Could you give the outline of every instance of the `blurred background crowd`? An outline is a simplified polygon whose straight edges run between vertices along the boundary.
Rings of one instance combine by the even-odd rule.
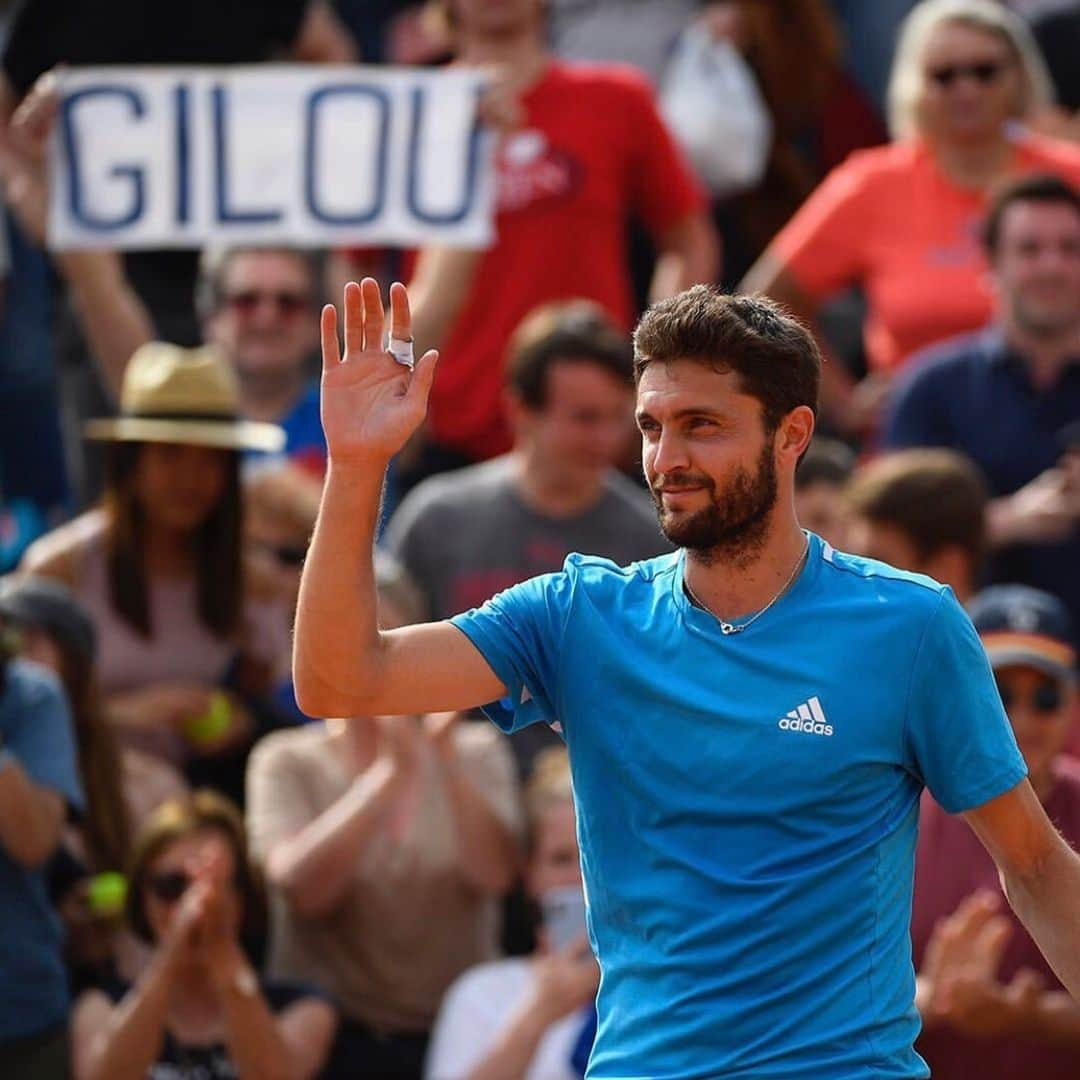
[[[426,428],[392,464],[376,565],[384,626],[447,617],[582,550],[624,563],[666,551],[641,474],[634,429],[630,329],[643,306],[699,281],[774,296],[813,327],[826,356],[818,434],[797,475],[800,519],[832,544],[950,583],[982,635],[1037,793],[1064,834],[1080,843],[1080,720],[1075,629],[1080,619],[1080,2],[1033,0],[222,0],[152,8],[133,0],[30,0],[1,6],[0,501],[0,1075],[15,1078],[413,1077],[560,1080],[582,1076],[592,1041],[597,970],[586,941],[569,767],[558,737],[545,727],[506,737],[470,714],[308,720],[295,705],[289,675],[290,624],[326,458],[319,419],[317,310],[354,277],[409,282],[417,347],[442,351]],[[55,65],[278,63],[483,65],[495,72],[489,121],[498,129],[496,242],[486,251],[256,248],[166,252],[46,251],[42,240]],[[1002,899],[991,860],[963,825],[926,800],[919,844],[912,930],[924,1054],[937,1078],[1080,1076],[1080,1014]]]

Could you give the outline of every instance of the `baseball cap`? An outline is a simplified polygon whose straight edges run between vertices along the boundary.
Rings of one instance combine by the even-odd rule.
[[[40,629],[56,639],[63,647],[71,649],[90,660],[94,658],[96,647],[96,636],[92,621],[69,588],[54,580],[40,577],[21,575],[8,575],[0,579],[0,616],[17,626],[21,625]]]
[[[993,668],[1017,665],[1033,667],[1057,678],[1075,680],[1077,671],[1077,649],[1072,621],[1065,605],[1052,594],[1023,585],[999,585],[984,589],[969,602],[968,611]]]

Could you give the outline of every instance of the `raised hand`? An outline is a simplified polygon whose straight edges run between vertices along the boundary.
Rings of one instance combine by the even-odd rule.
[[[349,282],[344,289],[344,357],[339,352],[336,308],[329,304],[322,311],[321,334],[323,363],[321,413],[331,464],[352,463],[383,468],[423,422],[437,358],[434,349],[424,354],[412,372],[384,350],[385,316],[377,281],[366,277],[361,284]],[[390,320],[392,337],[408,340],[412,337],[411,318],[405,286],[395,283],[390,290]]]

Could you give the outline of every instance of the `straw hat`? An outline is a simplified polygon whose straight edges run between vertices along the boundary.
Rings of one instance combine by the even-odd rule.
[[[166,442],[240,450],[245,449],[278,452],[284,447],[286,433],[277,425],[243,420],[238,416],[239,396],[235,373],[219,351],[210,346],[188,349],[162,342],[148,342],[135,351],[124,373],[119,417],[88,421],[85,430],[88,438],[100,440]]]

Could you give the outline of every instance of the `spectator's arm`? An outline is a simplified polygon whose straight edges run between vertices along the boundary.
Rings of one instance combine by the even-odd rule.
[[[695,284],[713,282],[718,278],[720,269],[720,243],[712,222],[703,210],[685,217],[664,231],[659,238],[660,250],[650,285],[650,301],[655,302],[667,298]]]
[[[300,1080],[304,1080],[317,1075],[327,1059],[337,1027],[338,1019],[334,1008],[327,1002],[311,996],[300,1000],[283,1010],[276,1019],[276,1025],[283,1041],[289,1049],[295,1074]]]
[[[516,1011],[513,1019],[499,1036],[494,1046],[481,1062],[467,1073],[465,1080],[523,1080],[536,1053],[541,1040],[550,1025],[550,1021],[539,1010],[526,1006]],[[441,1076],[436,1080],[444,1080]]]
[[[26,867],[36,867],[45,862],[59,844],[65,817],[65,802],[57,792],[35,784],[11,752],[0,753],[0,846],[15,861]]]
[[[472,783],[452,750],[442,750],[441,756],[462,859],[462,869],[468,881],[481,893],[499,895],[506,892],[512,887],[518,872],[518,850],[514,835]],[[449,746],[452,740],[447,739],[444,745]]]
[[[332,910],[340,901],[352,881],[358,855],[375,832],[380,816],[391,798],[397,777],[389,759],[381,758],[360,776],[341,797],[322,813],[290,835],[274,840],[265,839],[258,844],[266,853],[265,862],[269,881],[282,891],[291,908],[302,918],[317,919]],[[254,821],[265,813],[268,802],[280,794],[272,762],[259,762],[257,758],[252,765],[249,796]]]
[[[1080,894],[1080,858],[1053,826],[1028,781],[1024,780],[1004,794],[964,814],[967,820],[997,864],[1006,897],[1054,971],[1075,1000],[1080,1000],[1080,911],[1074,899]]]
[[[224,1017],[225,1043],[240,1080],[307,1080],[317,1072],[326,1055],[333,1032],[332,1012],[325,1003],[308,1000],[307,1026],[294,1022],[288,1026],[274,1016],[265,997],[258,987],[254,973],[237,947],[232,962],[214,975],[218,997]],[[297,1044],[301,1035],[314,1037],[316,1044],[305,1049]],[[293,1041],[285,1038],[287,1031]]]
[[[113,1007],[103,993],[92,990],[83,995],[76,1004],[72,1024],[72,1059],[75,1080],[143,1080],[161,1052],[169,1001],[171,979],[166,961],[159,955],[120,1003]]]
[[[296,40],[292,48],[292,58],[297,61],[311,63],[346,64],[356,63],[359,59],[355,43],[350,33],[331,5],[327,0],[312,0],[307,9]]]
[[[478,265],[483,255],[481,250],[448,248],[428,248],[420,254],[414,274],[409,286],[409,296],[412,313],[412,331],[415,342],[414,354],[419,357],[427,350],[442,348],[446,338],[469,297]]]
[[[118,399],[128,360],[138,347],[153,339],[155,332],[149,311],[127,279],[119,253],[112,251],[69,251],[58,253],[54,260],[68,287],[71,302],[93,354],[97,360],[106,385],[114,399]]]

